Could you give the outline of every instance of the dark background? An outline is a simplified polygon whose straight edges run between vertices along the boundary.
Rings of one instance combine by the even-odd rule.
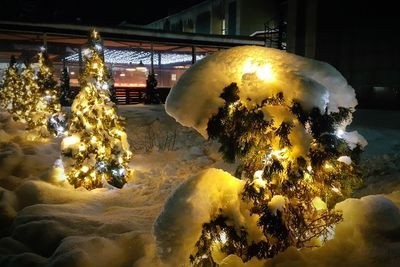
[[[202,2],[202,0],[173,0],[159,1],[143,0],[139,1],[135,0],[105,0],[67,0],[63,1],[57,0],[0,0],[0,20],[39,22],[58,23],[72,23],[92,25],[101,25],[114,26],[119,24],[124,21],[133,24],[146,24],[184,9],[198,3]]]

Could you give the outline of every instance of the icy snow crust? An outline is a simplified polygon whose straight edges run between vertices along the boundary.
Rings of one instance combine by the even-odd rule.
[[[218,145],[207,141],[193,130],[180,126],[166,114],[162,106],[125,106],[119,108],[120,115],[127,117],[128,140],[135,155],[129,165],[135,169],[135,181],[128,182],[122,190],[100,189],[90,191],[74,189],[66,183],[59,180],[53,170],[53,164],[60,156],[60,140],[29,141],[22,124],[13,122],[7,112],[0,112],[0,267],[66,266],[71,267],[134,267],[183,266],[202,223],[208,220],[209,209],[222,208],[239,213],[235,193],[241,188],[241,182],[230,176],[235,167],[223,163],[217,151]],[[372,111],[357,111],[352,126],[374,143],[366,148],[368,157],[362,161],[366,176],[366,186],[355,194],[362,199],[349,199],[337,205],[344,213],[344,221],[337,226],[335,237],[323,247],[315,250],[303,250],[289,249],[272,260],[261,262],[254,260],[244,265],[235,255],[221,260],[223,266],[378,266],[397,266],[400,261],[400,221],[399,217],[400,195],[400,127],[393,128],[393,121],[400,121],[400,113],[383,113]],[[163,149],[168,135],[176,133],[174,148],[170,150]],[[168,220],[156,220],[160,213],[168,216]],[[386,141],[385,135],[390,132],[391,142]],[[231,200],[225,204],[218,201],[227,199]],[[230,187],[222,186],[229,181]],[[158,251],[164,263],[159,259]]]
[[[234,82],[238,84],[240,95],[242,99],[250,98],[254,101],[259,103],[264,99],[282,91],[289,105],[293,99],[300,102],[304,109],[309,110],[314,107],[318,107],[323,113],[327,107],[329,112],[338,111],[338,107],[354,108],[357,104],[354,90],[334,67],[326,63],[305,58],[276,49],[253,46],[241,46],[217,52],[199,61],[183,74],[168,96],[166,103],[166,109],[168,113],[183,125],[194,128],[200,132],[203,136],[207,136],[206,130],[208,121],[213,114],[217,113],[219,107],[223,105],[223,101],[219,96],[225,87]]]

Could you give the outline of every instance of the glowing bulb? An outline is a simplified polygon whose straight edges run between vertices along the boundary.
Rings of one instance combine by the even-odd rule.
[[[80,138],[77,136],[74,135],[67,137],[63,139],[62,144],[63,147],[68,147],[77,143],[80,142]]]
[[[85,144],[80,144],[79,149],[79,151],[84,151],[86,148]]]
[[[81,171],[82,169],[82,172],[86,173],[89,169],[89,167],[87,166],[82,166]]]
[[[255,180],[256,179],[262,178],[263,172],[265,171],[261,170],[257,170],[254,174],[253,176]]]
[[[331,190],[336,193],[341,194],[341,193],[340,189],[334,186],[332,186]]]
[[[344,132],[342,129],[338,129],[335,134],[336,134],[337,137],[341,138],[343,136]]]
[[[225,232],[223,231],[222,231],[219,236],[219,238],[222,244],[225,244],[227,241],[227,237]]]
[[[316,210],[325,210],[327,209],[327,205],[326,204],[320,197],[316,197],[312,200],[312,204]]]
[[[308,166],[307,167],[307,171],[310,172],[312,171],[312,166],[310,165]]]
[[[267,184],[266,183],[263,179],[259,177],[260,178],[256,178],[253,182],[254,182],[254,186],[255,185],[259,188],[265,188]]]
[[[97,51],[101,51],[102,50],[102,46],[100,44],[96,44],[95,47],[95,48]]]
[[[326,163],[324,167],[327,169],[330,169],[334,166],[330,165],[332,164]]]

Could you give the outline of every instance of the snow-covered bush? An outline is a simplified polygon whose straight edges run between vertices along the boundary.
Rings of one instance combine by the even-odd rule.
[[[352,188],[360,183],[356,167],[359,152],[366,142],[357,132],[346,133],[345,128],[351,121],[351,115],[357,102],[353,90],[342,76],[330,65],[292,55],[278,50],[258,47],[238,47],[214,54],[196,64],[182,76],[167,98],[166,111],[184,125],[194,127],[205,137],[218,140],[221,144],[220,151],[226,160],[240,164],[235,174],[246,182],[239,196],[249,207],[246,212],[256,220],[236,224],[237,218],[215,207],[209,210],[210,221],[201,221],[203,227],[190,257],[192,264],[200,266],[207,264],[216,265],[216,252],[224,255],[237,254],[244,262],[256,258],[270,258],[292,246],[299,248],[318,246],[332,236],[334,225],[341,220],[341,213],[333,209],[336,203],[351,194]],[[252,235],[254,227],[259,229],[259,235]]]

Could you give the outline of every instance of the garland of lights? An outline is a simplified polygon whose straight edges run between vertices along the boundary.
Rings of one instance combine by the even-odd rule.
[[[104,62],[102,53],[103,49],[101,38],[96,31],[92,31],[89,40],[89,47],[86,52],[84,58],[85,68],[80,78],[81,90],[73,102],[71,109],[72,116],[68,130],[68,135],[62,140],[62,153],[66,176],[69,182],[76,187],[82,186],[89,190],[100,187],[107,183],[120,188],[126,183],[126,179],[129,175],[128,163],[131,156],[122,118],[117,115],[117,110],[116,105],[110,100],[110,80]]]
[[[235,227],[234,219],[224,214],[223,210],[214,216],[210,222],[204,224],[201,235],[196,245],[196,251],[189,257],[193,266],[217,266],[211,253],[214,249],[226,255],[235,254],[245,262],[253,258],[271,258],[291,246],[298,248],[320,246],[332,236],[335,225],[342,220],[341,212],[332,209],[336,203],[350,196],[352,189],[361,183],[355,164],[361,151],[359,146],[353,149],[341,138],[335,134],[343,122],[349,119],[352,110],[340,107],[337,113],[320,112],[317,107],[306,113],[298,102],[287,103],[282,92],[265,99],[257,105],[250,99],[240,99],[238,86],[234,83],[226,87],[220,97],[226,102],[209,121],[207,131],[210,139],[217,139],[221,144],[220,151],[226,161],[233,162],[238,159],[241,163],[236,174],[247,181],[241,194],[243,200],[251,205],[250,213],[258,218],[257,224],[264,236],[258,240],[251,240],[245,226]],[[307,157],[298,156],[294,158],[291,153],[293,147],[289,137],[294,125],[300,125],[310,133],[313,139]],[[279,107],[287,110],[294,115],[294,119],[281,122],[278,127],[274,126],[274,117],[265,119],[262,110],[267,107]]]
[[[104,49],[104,55],[105,63],[110,64],[138,64],[142,63],[146,65],[151,65],[151,52],[138,50],[122,50],[108,49]],[[187,63],[192,61],[192,55],[187,53],[161,53],[161,65],[166,65],[179,63],[182,64]],[[80,54],[76,53],[65,58],[66,61],[79,62],[79,55]],[[195,56],[197,61],[205,57],[205,55],[200,54]],[[153,57],[153,64],[158,65],[158,57]],[[83,55],[90,53],[88,49],[83,50]]]

